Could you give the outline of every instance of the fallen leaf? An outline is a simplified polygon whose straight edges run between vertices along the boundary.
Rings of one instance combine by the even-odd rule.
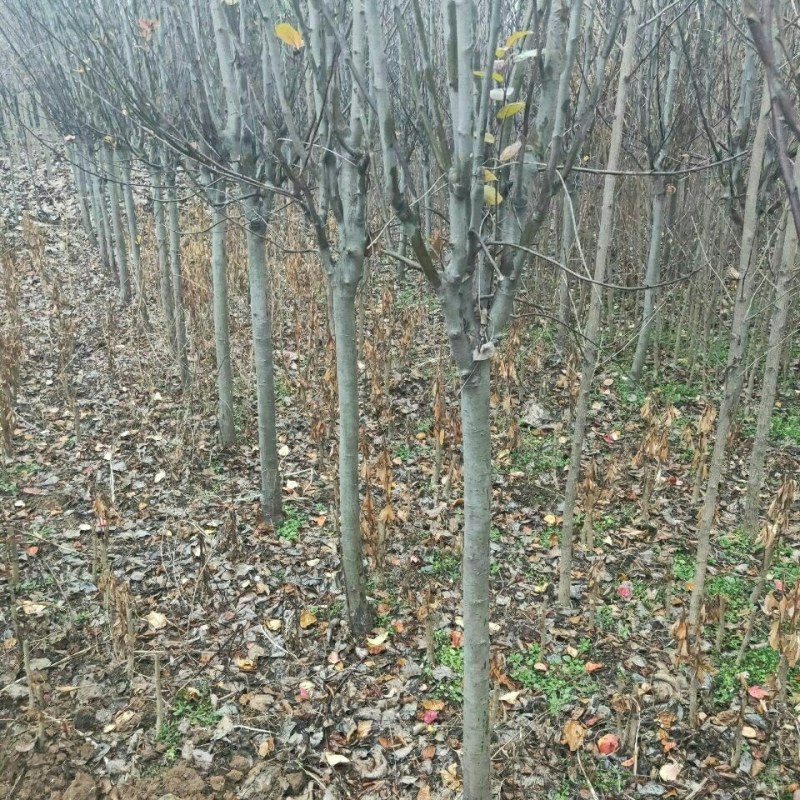
[[[563,725],[561,743],[567,745],[571,752],[576,752],[583,744],[587,730],[581,723],[574,719],[570,719]]]
[[[346,764],[350,763],[350,759],[342,754],[325,751],[325,758],[327,762],[331,767],[335,767],[339,765]]]
[[[604,735],[597,740],[596,745],[599,752],[603,755],[610,755],[614,753],[619,749],[620,743],[618,736],[612,733]]]
[[[668,782],[672,782],[676,781],[682,769],[682,765],[676,762],[668,762],[659,768],[659,776],[662,781]]]
[[[155,630],[161,630],[167,626],[167,619],[164,614],[156,611],[151,611],[145,618],[149,625]]]
[[[385,630],[380,630],[375,637],[368,637],[366,640],[367,645],[370,647],[378,647],[384,644],[388,637],[388,632]]]
[[[303,629],[307,629],[317,623],[317,617],[309,610],[306,609],[301,612],[299,620],[300,627]]]

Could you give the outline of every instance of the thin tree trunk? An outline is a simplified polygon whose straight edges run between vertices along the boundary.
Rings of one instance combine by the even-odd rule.
[[[114,257],[107,211],[104,195],[102,179],[99,174],[99,164],[95,158],[93,166],[92,179],[92,190],[96,212],[95,217],[95,224],[102,262],[116,279],[117,273]]]
[[[569,192],[563,197],[562,212],[562,227],[560,241],[560,260],[563,265],[570,267],[571,257],[576,236],[575,223],[578,218],[578,210],[577,203],[578,197],[576,181],[574,177],[569,180]],[[562,358],[566,359],[571,324],[571,315],[570,311],[571,301],[569,277],[565,271],[560,270],[558,276],[558,325],[556,333],[556,348]]]
[[[704,593],[707,565],[711,550],[711,535],[727,449],[727,439],[738,404],[743,382],[743,359],[747,349],[752,300],[755,292],[757,267],[754,251],[757,223],[757,207],[761,174],[768,131],[769,93],[765,80],[758,124],[751,152],[750,171],[748,177],[740,253],[739,272],[731,330],[724,388],[715,432],[714,447],[709,465],[709,473],[697,535],[697,555],[689,613],[690,628],[696,627]]]
[[[616,178],[623,136],[625,103],[633,63],[640,10],[640,0],[632,0],[627,22],[626,33],[619,78],[607,165],[608,173],[605,178],[594,275],[595,285],[590,286],[590,301],[584,341],[584,360],[576,408],[568,476],[566,482],[561,543],[558,601],[562,608],[570,608],[571,573],[574,529],[574,515],[582,452],[591,389],[598,353],[597,341],[599,336],[603,298],[602,289],[598,284],[604,282],[611,244],[613,224]]]
[[[782,344],[791,298],[791,287],[797,251],[797,232],[791,222],[787,220],[782,256],[776,277],[774,303],[771,316],[763,383],[755,433],[749,466],[749,473],[745,504],[744,526],[751,535],[757,531],[760,505],[760,492],[764,479],[764,467],[768,444],[770,425],[776,392],[782,351]],[[800,176],[800,155],[795,162],[796,181]]]
[[[134,197],[131,182],[130,152],[126,152],[124,159],[116,150],[117,172],[122,181],[122,190],[126,214],[133,278],[135,285],[137,304],[137,309],[145,325],[149,327],[149,320],[144,289],[144,280],[140,248],[140,242]]]
[[[464,798],[490,798],[490,772],[484,768],[489,761],[489,656],[490,652],[489,613],[490,538],[487,534],[491,526],[491,451],[489,417],[489,361],[477,361],[472,377],[465,381],[461,394],[461,408],[463,439],[464,512],[464,544],[462,574],[464,629],[463,750],[471,755],[463,764]]]
[[[648,259],[645,275],[645,289],[643,301],[642,321],[630,375],[635,383],[639,381],[646,361],[651,331],[655,316],[658,291],[654,286],[660,282],[660,266],[667,191],[667,180],[663,175],[656,178],[653,193],[653,212]],[[680,31],[677,24],[674,27],[674,39],[670,59],[661,118],[662,142],[653,164],[655,170],[661,170],[667,149],[669,133],[672,129],[672,114],[681,50]]]
[[[91,220],[89,194],[87,183],[87,178],[80,149],[76,142],[69,147],[69,152],[76,193],[82,225],[86,233],[90,240],[94,240],[95,233],[92,227]]]
[[[272,304],[270,272],[267,266],[265,237],[266,229],[265,216],[271,206],[271,194],[262,199],[251,194],[245,201],[246,237],[253,342],[255,359],[261,494],[261,507],[264,518],[275,526],[281,522],[281,486],[277,445],[272,330]],[[247,192],[252,192],[251,187],[247,187]]]
[[[368,632],[372,623],[372,613],[366,598],[360,519],[358,456],[359,415],[357,350],[355,316],[355,297],[357,284],[342,279],[343,265],[338,263],[334,289],[334,308],[339,416],[339,495],[341,550],[349,620],[353,632],[358,635]]]
[[[131,299],[131,285],[128,264],[127,248],[121,216],[118,178],[113,150],[111,145],[104,145],[103,151],[108,180],[112,224],[118,273],[119,290],[121,303],[128,304]]]
[[[177,353],[174,307],[174,301],[169,260],[168,240],[165,220],[164,183],[163,170],[157,167],[152,167],[150,171],[153,197],[153,205],[154,227],[159,273],[159,286],[162,310],[169,343],[173,353]]]
[[[183,297],[183,285],[181,255],[179,209],[177,194],[175,169],[170,167],[164,173],[166,192],[166,201],[168,217],[169,255],[170,273],[173,297],[172,301],[175,329],[175,347],[180,369],[181,384],[184,389],[188,386],[190,377],[188,357],[188,348]]]
[[[217,375],[216,379],[218,398],[218,418],[220,443],[223,448],[231,447],[235,440],[235,428],[233,410],[233,380],[230,345],[229,322],[229,300],[226,252],[225,248],[226,224],[225,202],[227,193],[224,184],[219,182],[208,190],[211,203],[212,224],[211,237],[211,265],[213,292],[213,310]]]

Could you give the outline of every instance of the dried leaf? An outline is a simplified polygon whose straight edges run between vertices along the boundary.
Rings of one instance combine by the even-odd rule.
[[[563,725],[561,743],[567,745],[571,752],[575,752],[583,745],[587,730],[578,720],[570,719]]]

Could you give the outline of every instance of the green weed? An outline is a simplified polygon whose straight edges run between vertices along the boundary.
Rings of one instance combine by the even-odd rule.
[[[673,561],[673,575],[676,580],[686,582],[693,579],[695,569],[694,560],[691,556],[684,552],[679,551],[674,554]]]
[[[800,446],[800,410],[794,408],[786,410],[774,410],[770,422],[770,438],[777,442],[794,444]]]
[[[433,693],[440,698],[455,703],[460,703],[462,698],[462,685],[464,669],[464,653],[462,648],[452,646],[449,629],[441,629],[436,631],[434,635],[435,651],[435,665],[429,665],[427,672],[432,675],[434,666],[442,666],[448,668],[453,677],[436,681],[436,685]]]
[[[738,675],[743,672],[747,672],[749,676],[748,681],[750,685],[761,684],[775,674],[779,661],[779,653],[767,647],[753,650],[746,652],[740,665],[735,665],[736,653],[726,655],[718,660],[717,671],[713,683],[713,700],[720,705],[728,705],[739,692],[740,686]]]
[[[458,581],[460,577],[461,565],[461,560],[457,554],[450,552],[435,551],[430,557],[430,560],[421,569],[422,572],[433,575],[437,578],[454,582]]]
[[[568,463],[568,456],[556,448],[552,438],[536,436],[531,432],[527,431],[522,434],[521,442],[511,455],[511,466],[513,470],[530,472],[535,474],[565,468]]]
[[[546,672],[536,668],[537,664],[541,664],[542,658],[541,646],[532,643],[525,652],[512,652],[507,659],[510,677],[525,687],[537,693],[543,694],[549,713],[555,716],[582,696],[590,695],[597,690],[597,685],[591,675],[585,672],[583,661],[565,654],[548,663]],[[589,650],[586,644],[584,651]]]
[[[297,509],[292,506],[287,506],[284,511],[284,517],[277,531],[279,537],[291,542],[297,541],[300,528],[302,523],[302,519]]]

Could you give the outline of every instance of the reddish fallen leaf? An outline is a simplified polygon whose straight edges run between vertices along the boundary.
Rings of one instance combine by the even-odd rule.
[[[453,647],[460,647],[462,644],[463,634],[458,630],[450,630],[450,642]]]
[[[765,698],[769,696],[769,691],[761,686],[757,685],[749,687],[747,691],[750,696],[756,699],[761,699]]]
[[[596,745],[600,754],[605,755],[611,755],[619,749],[620,743],[619,737],[616,734],[610,733],[604,735],[597,740]]]
[[[624,599],[630,599],[632,596],[632,589],[627,584],[622,584],[616,588],[616,592],[618,596]]]
[[[27,555],[31,556],[35,556],[38,552],[39,551],[39,547],[34,545],[35,546],[29,546],[26,550]]]
[[[584,671],[588,673],[593,673],[605,667],[604,663],[598,662],[587,662],[584,666]]]
[[[429,725],[436,721],[438,717],[438,712],[434,710],[429,710],[424,712],[423,717],[423,722]]]

